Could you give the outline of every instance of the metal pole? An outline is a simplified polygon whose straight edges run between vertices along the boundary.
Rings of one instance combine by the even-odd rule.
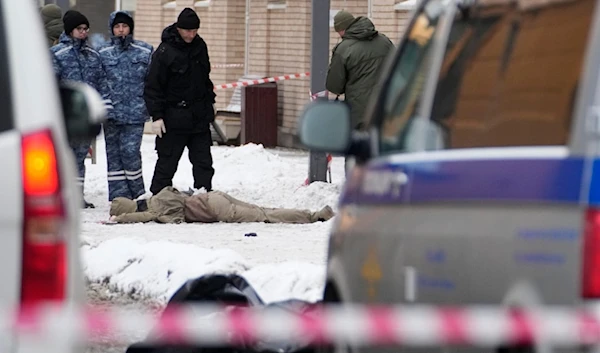
[[[122,0],[115,0],[115,11],[121,11],[122,9]]]
[[[312,95],[325,90],[325,81],[328,67],[330,27],[329,26],[330,0],[312,0],[312,22],[311,53],[311,73],[310,77]],[[309,174],[309,183],[316,181],[326,182],[327,174],[327,160],[326,153],[310,151]],[[316,99],[327,99],[327,97],[319,97]]]

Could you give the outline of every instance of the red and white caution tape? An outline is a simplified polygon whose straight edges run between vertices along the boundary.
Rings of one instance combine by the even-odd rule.
[[[462,345],[493,347],[504,345],[529,344],[539,342],[553,346],[571,346],[600,344],[600,313],[589,310],[574,311],[564,308],[543,308],[531,311],[517,311],[488,307],[448,308],[422,307],[387,307],[341,306],[316,307],[309,311],[299,315],[280,309],[243,309],[239,308],[216,311],[217,307],[197,306],[183,306],[165,311],[157,321],[150,313],[112,310],[104,311],[80,310],[50,307],[27,310],[15,315],[3,315],[0,321],[0,331],[14,329],[18,334],[53,340],[94,341],[94,337],[127,337],[132,334],[152,330],[148,341],[154,343],[185,343],[205,345],[251,343],[261,341],[280,341],[294,343],[339,343],[359,346],[386,345],[423,346]]]
[[[309,95],[311,99],[311,101],[313,101],[320,97],[328,97],[328,93],[330,93],[326,90],[322,91],[312,94],[312,93],[309,89]]]
[[[242,64],[214,64],[216,65],[211,65],[211,68],[242,68],[246,65]]]
[[[272,82],[287,80],[301,78],[310,76],[309,71],[304,73],[299,73],[288,75],[279,76],[253,80],[240,81],[232,83],[222,84],[214,86],[214,90],[229,89],[238,87],[255,85],[267,83]]]

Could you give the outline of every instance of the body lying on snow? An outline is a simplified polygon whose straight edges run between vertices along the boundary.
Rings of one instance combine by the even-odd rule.
[[[241,201],[223,192],[215,191],[193,195],[187,195],[170,186],[164,188],[157,194],[146,200],[140,200],[136,201],[120,197],[116,198],[112,201],[110,210],[111,220],[117,223],[133,223],[148,222],[169,223],[198,222],[205,223],[224,222],[231,223],[254,222],[279,223],[310,223],[330,220],[335,214],[329,205],[316,212],[306,210],[262,207]]]

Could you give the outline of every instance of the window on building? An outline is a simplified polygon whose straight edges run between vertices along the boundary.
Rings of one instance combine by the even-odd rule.
[[[287,0],[269,0],[267,5],[267,9],[270,10],[285,9],[287,6]]]

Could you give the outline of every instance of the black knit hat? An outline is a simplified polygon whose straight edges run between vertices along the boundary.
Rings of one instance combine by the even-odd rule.
[[[177,28],[184,29],[198,29],[200,26],[200,19],[194,10],[190,8],[185,8],[178,16],[177,24]]]
[[[112,24],[113,29],[117,24],[123,23],[126,24],[130,27],[130,32],[133,33],[134,27],[134,22],[132,18],[124,12],[120,12],[116,14]]]
[[[84,15],[77,11],[73,10],[68,10],[63,17],[64,26],[64,30],[67,35],[70,35],[74,29],[83,24],[87,25],[89,29],[89,21]]]

